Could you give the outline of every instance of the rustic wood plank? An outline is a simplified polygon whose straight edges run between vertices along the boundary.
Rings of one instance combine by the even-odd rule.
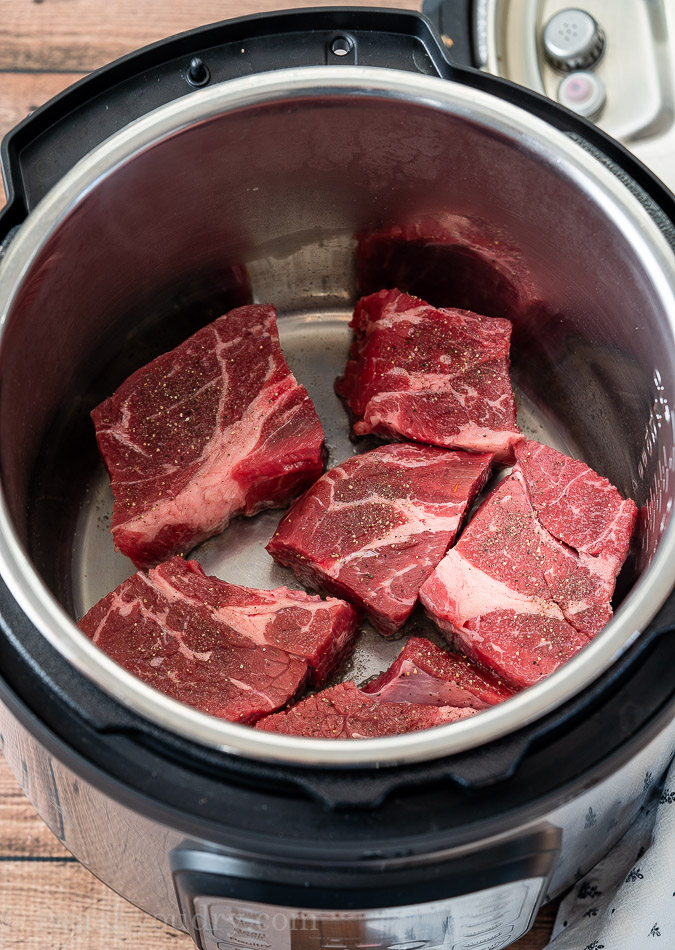
[[[278,0],[193,0],[189,3],[179,0],[111,0],[101,3],[90,0],[47,0],[40,2],[5,2],[0,20],[0,69],[55,71],[90,71],[128,52],[170,35],[224,19],[293,6],[292,0],[287,3]],[[421,0],[369,0],[368,6],[394,6],[421,9]],[[307,6],[335,6],[334,0],[312,0]]]
[[[83,73],[30,73],[0,72],[0,138],[29,114],[45,102],[82,77]]]
[[[0,860],[19,857],[34,857],[55,859],[65,857],[67,853],[56,837],[46,827],[22,792],[3,757],[0,754]],[[0,870],[0,879],[5,872]],[[3,900],[0,896],[0,907]]]
[[[16,947],[26,950],[119,950],[123,948],[142,948],[146,950],[194,950],[194,944],[187,936],[148,916],[112,892],[78,863],[57,862],[51,863],[7,862],[0,865],[0,946],[5,950]]]

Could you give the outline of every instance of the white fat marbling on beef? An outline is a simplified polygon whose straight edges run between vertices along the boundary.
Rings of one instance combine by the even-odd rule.
[[[235,514],[251,515],[266,507],[284,505],[321,473],[323,432],[308,394],[290,372],[279,345],[274,307],[257,305],[239,308],[211,323],[168,354],[160,356],[128,378],[115,393],[92,412],[99,448],[110,475],[115,498],[112,531],[116,546],[139,567],[148,567],[175,553],[183,553],[224,528]]]
[[[455,452],[413,444],[383,446],[350,459],[325,474],[288,511],[267,548],[277,562],[290,567],[305,584],[345,598],[364,611],[381,633],[392,634],[403,624],[415,606],[421,584],[444,555],[455,536],[470,503],[489,477],[492,455]]]
[[[198,563],[176,557],[149,572],[135,574],[94,606],[78,624],[94,643],[127,670],[166,694],[205,712],[237,722],[253,723],[262,715],[278,709],[294,697],[307,684],[320,686],[340,665],[353,646],[359,616],[348,604],[282,588],[273,591],[249,589],[206,576]]]

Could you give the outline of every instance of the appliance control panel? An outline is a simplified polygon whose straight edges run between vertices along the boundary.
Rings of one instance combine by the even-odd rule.
[[[471,64],[537,91],[585,117],[626,146],[669,187],[675,191],[675,126],[672,104],[675,99],[675,0],[542,0],[463,0],[424,0],[423,11],[441,32],[451,57],[459,53],[460,61],[464,49],[471,47]],[[463,17],[458,17],[457,8],[463,8]]]
[[[675,0],[582,0],[578,5],[565,0],[482,0],[474,5],[475,47],[483,68],[541,92],[592,121],[622,143],[657,174],[670,189],[675,189],[675,127],[671,107],[675,94]]]
[[[533,877],[445,900],[393,908],[343,911],[293,908],[238,901],[229,898],[195,895],[192,900],[193,919],[188,921],[195,941],[202,950],[503,950],[528,930],[542,900],[547,878]]]

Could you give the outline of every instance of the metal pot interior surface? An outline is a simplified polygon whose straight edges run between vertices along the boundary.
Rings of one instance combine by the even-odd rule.
[[[302,762],[360,763],[425,759],[481,744],[540,716],[599,675],[651,619],[673,584],[672,484],[675,279],[672,253],[654,221],[625,187],[578,144],[515,106],[454,83],[384,70],[333,67],[300,69],[244,79],[195,93],[132,124],[86,158],[44,199],[15,238],[0,272],[0,304],[3,324],[0,348],[0,451],[3,497],[0,554],[5,581],[28,615],[58,649],[99,685],[141,714],[201,742],[259,757]],[[422,733],[386,739],[333,743],[282,737],[215,720],[162,696],[124,672],[80,635],[72,622],[134,570],[130,562],[114,552],[109,527],[112,498],[87,413],[135,369],[229,308],[252,299],[277,305],[281,342],[291,367],[314,399],[326,432],[331,466],[363,448],[349,442],[347,417],[331,386],[345,361],[350,339],[348,322],[356,295],[355,234],[442,211],[483,220],[519,248],[542,304],[515,321],[512,372],[524,432],[583,459],[642,508],[635,549],[616,590],[621,607],[606,631],[550,679],[474,719]],[[261,586],[295,585],[291,572],[274,565],[263,549],[280,516],[275,511],[239,521],[195,552],[206,570],[232,581]],[[359,680],[385,667],[402,646],[366,631],[349,674]],[[407,629],[419,631],[426,621],[416,614]]]

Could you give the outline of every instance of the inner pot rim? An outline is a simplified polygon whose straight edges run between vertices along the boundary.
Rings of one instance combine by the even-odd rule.
[[[58,226],[98,182],[139,153],[197,123],[250,106],[308,96],[354,95],[409,101],[487,125],[560,170],[564,158],[567,176],[598,203],[620,233],[627,235],[660,297],[672,328],[675,311],[675,262],[665,237],[640,203],[614,175],[567,136],[521,109],[494,96],[450,81],[372,67],[301,67],[234,80],[199,92],[162,107],[126,127],[82,159],[39,203],[12,243],[2,264],[0,286],[0,352],[12,305],[33,262]],[[16,601],[44,637],[79,671],[123,705],[165,729],[209,747],[258,759],[305,765],[362,766],[422,761],[462,752],[497,739],[544,716],[589,685],[621,656],[655,615],[675,583],[675,525],[671,517],[653,560],[602,633],[553,675],[501,705],[465,720],[416,733],[365,740],[318,740],[263,732],[203,714],[153,689],[116,664],[86,638],[41,581],[13,529],[4,494],[0,484],[0,573]]]

